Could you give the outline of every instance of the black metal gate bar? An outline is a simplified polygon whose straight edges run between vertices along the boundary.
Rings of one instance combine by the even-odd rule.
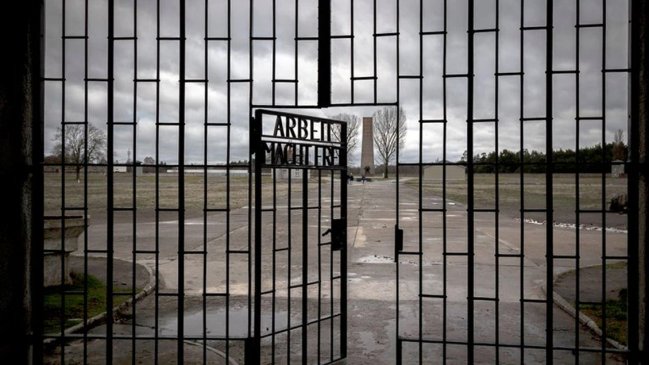
[[[553,0],[547,0],[546,5],[546,97],[545,103],[546,107],[545,116],[546,130],[545,128],[546,138],[546,206],[546,288],[546,357],[545,361],[549,364],[553,364],[554,344],[554,304],[553,300],[554,262],[554,229],[553,206],[553,167],[552,163],[553,149],[553,71],[553,19],[554,15]],[[578,327],[574,331],[579,332]]]
[[[108,162],[107,181],[107,276],[106,312],[107,314],[106,323],[106,364],[112,364],[113,358],[113,324],[114,320],[113,311],[113,282],[114,236],[114,121],[114,45],[115,31],[114,27],[115,15],[114,17],[115,5],[114,0],[108,0],[108,44],[107,97],[107,158]]]

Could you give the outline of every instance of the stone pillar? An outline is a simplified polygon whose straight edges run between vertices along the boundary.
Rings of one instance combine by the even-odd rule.
[[[41,104],[40,84],[41,50],[40,45],[42,4],[40,0],[0,1],[0,32],[3,55],[0,59],[0,189],[2,196],[0,217],[0,362],[16,364],[41,363],[40,347],[41,339],[34,334],[40,326],[40,311],[32,311],[33,303],[39,300],[42,289],[42,274],[38,260],[42,251],[42,173],[39,165],[42,160],[42,132],[40,112]]]
[[[374,174],[375,167],[374,160],[374,152],[373,129],[373,117],[363,117],[362,136],[361,163],[361,176],[370,176]],[[369,166],[369,172],[366,174],[365,170],[366,166]]]

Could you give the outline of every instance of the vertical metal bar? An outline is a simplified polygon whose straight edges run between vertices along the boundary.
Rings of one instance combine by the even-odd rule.
[[[553,364],[553,349],[554,345],[553,330],[554,311],[553,294],[554,249],[553,240],[553,224],[554,220],[553,209],[553,98],[553,17],[553,0],[547,0],[546,5],[546,98],[546,127],[545,131],[546,135],[546,163],[545,167],[546,199],[546,286],[547,288],[546,295],[546,364]]]
[[[448,246],[447,241],[448,237],[447,230],[447,162],[447,131],[448,133],[447,122],[443,123],[442,174],[442,203],[443,207],[442,226],[442,272],[443,281],[442,326],[442,363],[446,364],[447,355],[448,301],[447,297],[448,291],[448,272],[447,252]],[[448,21],[448,0],[443,0],[443,26],[442,75],[446,75],[447,71],[447,49],[448,43],[447,39]],[[447,78],[442,76],[442,98],[443,118],[446,122],[448,117],[447,108]]]
[[[84,236],[83,271],[85,280],[83,282],[83,324],[87,323],[88,319],[88,274],[88,222],[88,167],[84,168],[83,204],[84,208]],[[88,8],[88,0],[84,0],[84,5],[84,121],[84,154],[86,162],[88,158],[88,98]],[[87,363],[88,347],[88,340],[87,331],[83,331],[83,361]]]
[[[318,3],[318,107],[327,107],[331,105],[331,0],[319,0]],[[296,16],[296,39],[297,37],[297,27],[298,19]],[[297,54],[296,56],[296,70],[297,68]],[[298,79],[297,70],[296,71],[296,80]],[[297,92],[296,90],[296,106],[297,104]],[[296,2],[296,12],[297,10],[297,0]],[[297,42],[296,44],[296,53],[297,51]]]
[[[474,294],[475,290],[474,286],[475,242],[474,243],[475,218],[474,209],[475,205],[474,200],[474,179],[473,148],[474,138],[473,133],[474,67],[474,0],[468,0],[468,49],[467,104],[467,149],[468,153],[467,176],[467,215],[468,253],[467,262],[468,274],[467,287],[468,285],[467,326],[468,331],[467,336],[468,345],[467,348],[467,363],[474,363]]]
[[[376,37],[377,31],[377,4],[376,0],[373,0],[373,18],[372,16],[373,22],[373,101],[376,105],[377,101],[377,35]]]
[[[209,11],[209,0],[204,0],[204,27],[203,31],[204,35],[203,64],[203,78],[205,81],[203,84],[203,149],[203,223],[202,231],[203,239],[203,263],[202,272],[203,276],[202,285],[203,296],[202,301],[202,338],[203,345],[202,352],[202,359],[204,364],[207,364],[207,334],[208,330],[207,321],[207,298],[208,252],[208,228],[207,210],[208,206],[208,191],[209,178],[207,165],[208,163],[208,156],[209,130],[208,125],[209,119],[208,110],[209,96],[208,98],[209,80],[209,52],[208,48],[209,26],[209,21],[208,17]],[[229,165],[226,158],[226,176],[229,169]],[[227,331],[224,337],[228,337]],[[226,235],[230,232],[226,230]]]
[[[580,244],[580,166],[579,162],[580,156],[580,129],[581,125],[580,114],[580,76],[579,72],[580,52],[580,0],[575,0],[576,11],[575,12],[575,104],[576,121],[575,126],[575,157],[576,161],[575,176],[575,306],[576,314],[574,320],[575,332],[574,345],[575,349],[574,353],[575,359],[575,364],[579,364],[580,354],[579,348],[580,344],[579,340],[580,336],[579,324],[580,304],[580,272],[579,268]],[[546,295],[553,296],[552,292],[548,291]],[[602,149],[606,151],[606,146],[602,144]],[[604,273],[606,269],[604,265],[601,269]],[[602,343],[606,342],[605,337],[602,337]],[[553,221],[547,221],[548,226],[549,224]],[[545,157],[550,158],[549,154]],[[604,326],[606,321],[603,320]]]
[[[629,9],[631,22],[630,31],[630,64],[631,68],[630,89],[629,149],[630,155],[628,180],[628,194],[629,198],[628,215],[628,284],[631,289],[628,293],[628,344],[630,353],[629,364],[643,363],[642,353],[646,354],[649,349],[647,333],[649,329],[646,323],[648,286],[646,278],[642,280],[640,275],[641,271],[646,275],[648,268],[647,255],[648,246],[647,239],[647,177],[646,173],[647,151],[647,127],[648,123],[647,102],[647,75],[646,62],[648,45],[647,30],[649,23],[649,5],[643,1],[633,0]],[[640,328],[639,321],[641,315],[640,310],[646,319]],[[644,209],[644,216],[639,213],[639,209]],[[642,196],[643,202],[639,202]],[[640,267],[642,260],[644,265]]]
[[[397,148],[396,157],[396,165],[395,204],[395,255],[394,259],[395,263],[395,302],[395,339],[397,351],[395,351],[395,364],[402,365],[402,355],[400,337],[400,272],[399,255],[397,247],[396,236],[399,229],[399,187],[400,183],[399,166],[400,161],[399,157],[399,148]],[[396,62],[396,75],[395,82],[397,105],[400,101],[400,15],[400,1],[396,0]],[[352,12],[352,36],[351,41],[353,45],[353,9]],[[353,78],[353,46],[352,47],[352,80]],[[353,104],[353,80],[352,83],[351,101]],[[352,1],[352,9],[353,7],[353,0]]]
[[[495,323],[494,327],[495,351],[495,363],[500,364],[500,281],[499,277],[500,273],[500,232],[499,228],[500,220],[500,188],[499,174],[500,170],[499,159],[499,78],[497,75],[500,71],[499,66],[500,44],[500,4],[499,0],[495,0],[495,27],[496,31],[494,35],[495,40],[494,63],[494,104],[495,154],[495,194],[494,203],[495,207],[494,238],[495,248],[494,252],[495,268],[494,278],[495,284],[495,304],[494,317]]]
[[[355,74],[354,69],[355,71],[354,60],[354,38],[355,40],[354,31],[354,0],[350,0],[350,66],[350,103],[354,105],[354,94]],[[398,56],[398,45],[397,47],[397,58]],[[398,69],[398,61],[397,63],[397,71]],[[398,77],[397,82],[398,84]]]
[[[608,164],[601,170],[601,186],[602,188],[600,206],[601,212],[601,225],[603,229],[601,233],[602,245],[601,253],[602,259],[602,275],[601,296],[603,304],[606,302],[607,285],[606,270],[607,235],[606,229],[607,225],[606,213],[607,209],[606,204],[606,197],[607,193],[606,184]],[[601,123],[601,132],[602,154],[602,162],[606,161],[606,90],[606,72],[601,72]],[[606,50],[607,44],[606,40],[607,20],[607,5],[606,0],[602,0],[602,28],[601,35],[602,39],[601,70],[607,69],[606,54]],[[602,328],[601,355],[600,362],[605,363],[606,359],[607,341],[603,340],[607,337],[607,317],[606,306],[604,304],[602,308]],[[628,228],[628,220],[627,222],[627,230]]]
[[[272,324],[271,347],[271,362],[275,364],[275,359],[276,353],[275,349],[276,341],[276,315],[275,317],[276,309],[276,283],[277,277],[276,272],[277,258],[276,259],[277,242],[277,169],[272,169],[273,189],[272,193],[273,199],[273,213],[272,222],[273,226],[272,239],[272,312]]]
[[[106,364],[112,364],[113,358],[112,350],[113,346],[113,284],[114,232],[114,170],[113,166],[114,160],[114,29],[115,23],[114,11],[115,5],[114,0],[108,0],[108,50],[107,54],[108,58],[107,77],[108,81],[107,104],[107,158],[108,162],[107,181],[107,272],[106,280],[107,284],[106,307],[107,314],[106,323]]]
[[[423,310],[423,275],[423,255],[424,251],[423,244],[423,187],[423,168],[422,164],[423,160],[423,125],[422,121],[423,117],[423,0],[420,0],[419,5],[419,76],[418,81],[419,85],[418,96],[418,102],[419,106],[418,111],[419,128],[418,155],[419,155],[417,172],[418,176],[418,270],[418,335],[419,339],[418,344],[418,362],[422,365],[423,357],[423,321],[424,317]]]
[[[302,344],[301,348],[302,354],[302,364],[307,364],[308,350],[308,287],[309,283],[308,274],[308,268],[309,260],[308,256],[309,252],[308,237],[308,216],[309,212],[308,205],[308,170],[303,168],[302,172],[303,176],[302,177],[302,309],[302,329],[301,333],[302,337]]]
[[[137,216],[137,123],[137,111],[138,66],[137,37],[138,33],[137,12],[138,0],[133,0],[133,91],[132,128],[133,132],[132,143],[133,152],[132,181],[132,197],[131,201],[132,207],[132,259],[131,268],[132,272],[131,283],[131,299],[132,307],[131,330],[131,362],[136,363],[136,339],[137,307],[136,294],[137,288]]]
[[[321,236],[322,228],[322,169],[317,169],[318,177],[318,203],[317,210],[318,214],[317,223],[317,228],[318,266],[318,297],[317,316],[318,320],[317,327],[317,359],[318,363],[321,363],[321,344],[322,340],[321,336],[322,312],[322,234]]]
[[[519,85],[520,89],[519,96],[520,123],[519,134],[519,168],[520,172],[519,177],[520,221],[520,246],[519,269],[520,323],[519,321],[520,351],[520,364],[524,365],[525,351],[525,293],[524,289],[525,269],[525,209],[524,179],[525,168],[524,145],[524,129],[525,125],[524,120],[525,116],[524,103],[525,90],[524,85],[525,80],[524,73],[524,47],[525,33],[524,29],[525,25],[525,0],[521,0],[520,18],[519,66],[521,75]]]
[[[341,144],[340,153],[340,164],[342,168],[340,172],[340,218],[344,223],[344,227],[341,227],[344,231],[343,235],[345,238],[340,251],[340,298],[341,316],[340,320],[341,332],[341,358],[346,358],[348,347],[347,342],[348,338],[347,331],[347,311],[348,298],[347,287],[347,262],[348,258],[347,229],[347,177],[347,126],[344,122],[341,126],[341,135],[340,140]],[[332,204],[334,202],[332,197]]]
[[[184,283],[185,253],[185,168],[185,69],[186,65],[185,54],[185,39],[186,35],[185,18],[185,0],[179,0],[179,15],[180,19],[179,40],[179,86],[178,135],[178,241],[178,285],[177,326],[177,359],[178,364],[184,363],[184,296],[185,287]]]
[[[228,124],[227,128],[226,145],[226,161],[227,165],[226,176],[226,213],[225,256],[225,264],[226,268],[225,281],[226,294],[225,301],[225,334],[226,339],[225,348],[226,362],[230,360],[230,243],[231,238],[230,234],[231,218],[231,201],[230,197],[231,191],[231,117],[231,87],[229,82],[226,82],[226,120]],[[231,79],[231,0],[227,0],[227,40],[226,45],[227,49],[226,72],[227,81]],[[248,164],[248,172],[251,168],[252,160],[249,155]],[[250,321],[247,324],[248,332],[250,327]],[[250,216],[250,209],[248,209],[248,219]],[[248,201],[248,208],[250,208],[250,201]],[[250,220],[248,220],[248,226],[250,226]],[[250,176],[247,181],[251,181]]]
[[[66,0],[62,0],[61,38],[61,52],[62,56],[61,63],[61,122],[61,172],[61,212],[60,223],[62,232],[65,232],[66,198],[66,172],[68,163],[66,153],[66,141],[65,137],[66,133],[66,107],[66,36]],[[59,320],[61,344],[61,363],[65,363],[65,348],[63,344],[65,337],[65,291],[64,287],[65,279],[65,266],[64,255],[61,255],[61,260],[60,279],[61,285],[60,292],[60,305]],[[61,250],[65,251],[65,239],[63,234],[60,240]]]
[[[262,279],[262,201],[262,159],[264,154],[261,143],[259,143],[258,136],[262,132],[263,118],[261,113],[258,109],[252,122],[252,128],[255,138],[251,139],[255,142],[250,148],[254,153],[255,158],[254,169],[254,245],[254,260],[255,264],[254,275],[254,305],[253,342],[255,357],[255,364],[260,363],[261,349],[260,337],[261,335],[261,296],[262,291],[261,287]],[[290,265],[289,267],[289,277],[290,275]]]
[[[160,262],[160,167],[160,123],[160,58],[160,34],[161,23],[160,20],[160,0],[156,0],[156,73],[155,96],[155,158],[156,162],[155,177],[155,282],[154,311],[154,363],[158,363],[159,359],[159,319],[160,313],[159,306],[160,270],[159,272]]]

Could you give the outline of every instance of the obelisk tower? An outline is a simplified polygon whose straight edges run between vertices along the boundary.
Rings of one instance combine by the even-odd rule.
[[[363,117],[362,136],[361,163],[361,176],[370,176],[374,174],[374,152],[373,129],[373,117]],[[369,171],[367,171],[367,167],[369,167]]]

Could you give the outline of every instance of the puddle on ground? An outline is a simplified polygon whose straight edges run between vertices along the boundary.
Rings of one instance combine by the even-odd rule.
[[[206,335],[213,337],[226,337],[226,312],[225,308],[220,308],[213,310],[208,307],[205,321]],[[229,337],[244,338],[248,336],[248,310],[245,308],[235,308],[229,309]],[[186,337],[199,337],[203,336],[203,325],[204,317],[202,308],[186,308],[184,319],[184,331]],[[169,313],[169,316],[162,315],[160,319],[160,335],[176,336],[178,323],[175,313]],[[287,313],[284,311],[278,311],[275,315],[275,329],[279,330],[287,327]],[[269,333],[272,326],[272,315],[268,314],[261,316],[262,334]]]

